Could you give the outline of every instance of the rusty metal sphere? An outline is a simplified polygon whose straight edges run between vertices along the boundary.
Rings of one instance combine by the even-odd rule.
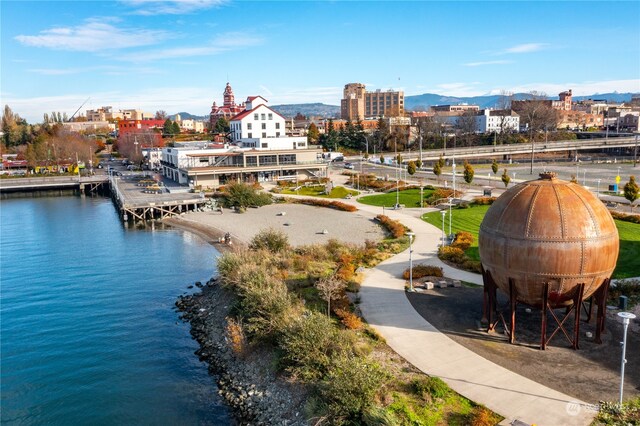
[[[509,277],[514,281],[517,301],[541,307],[544,283],[549,283],[549,303],[555,307],[571,304],[571,297],[579,283],[585,283],[583,300],[589,298],[611,275],[616,265],[619,251],[619,237],[613,218],[601,201],[592,193],[578,184],[557,179],[554,172],[540,173],[540,179],[524,182],[507,190],[490,207],[481,224],[479,235],[479,252],[483,268],[490,273],[497,286],[508,294],[509,290]]]

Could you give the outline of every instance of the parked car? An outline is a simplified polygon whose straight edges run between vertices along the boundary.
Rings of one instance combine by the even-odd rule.
[[[344,168],[347,169],[354,169],[354,165],[351,163],[345,163]]]

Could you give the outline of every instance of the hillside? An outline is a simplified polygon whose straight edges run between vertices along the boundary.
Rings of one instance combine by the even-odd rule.
[[[426,94],[407,96],[405,98],[405,108],[408,110],[425,110],[434,105],[458,104],[463,103],[478,105],[482,108],[493,108],[497,106],[500,100],[501,95],[490,95],[470,97],[458,97],[427,93]],[[306,116],[329,118],[339,117],[340,113],[340,107],[335,105],[329,105],[321,103],[302,103],[300,104],[284,104],[271,106],[271,108],[287,118],[294,117],[299,113]],[[603,99],[608,101],[617,103],[630,101],[633,93],[613,93],[596,94],[585,96],[573,96],[574,101],[589,99]],[[209,115],[193,115],[187,112],[178,112],[182,119],[192,119],[208,121]],[[528,95],[523,93],[514,94],[514,99],[524,99]],[[168,116],[173,120],[176,114]],[[552,99],[557,99],[557,95],[549,98]]]
[[[431,106],[438,105],[457,104],[464,103],[478,105],[482,108],[491,108],[496,107],[500,100],[501,95],[490,95],[470,97],[457,97],[427,93],[421,95],[405,96],[405,108],[408,110],[426,110]],[[574,101],[589,99],[602,99],[617,103],[630,101],[633,93],[605,93],[603,94],[596,94],[585,96],[573,96]],[[514,99],[526,99],[527,94],[523,93],[518,93],[514,95]],[[550,96],[549,99],[558,99],[558,96]]]
[[[334,118],[340,114],[340,106],[329,105],[321,103],[305,103],[303,104],[290,104],[274,105],[270,107],[285,117],[294,117],[299,113],[305,116],[313,116],[327,118]]]

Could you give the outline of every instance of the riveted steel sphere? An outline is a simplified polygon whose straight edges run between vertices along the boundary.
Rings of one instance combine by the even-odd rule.
[[[480,227],[479,238],[480,259],[484,269],[490,273],[498,288],[509,294],[509,277],[514,281],[517,301],[541,307],[544,283],[549,283],[549,303],[555,307],[568,304],[578,284],[585,283],[583,300],[588,298],[610,277],[615,267],[619,251],[619,237],[613,218],[600,200],[592,193],[578,184],[557,179],[554,172],[540,173],[540,179],[521,183],[509,189],[494,202],[487,212]]]

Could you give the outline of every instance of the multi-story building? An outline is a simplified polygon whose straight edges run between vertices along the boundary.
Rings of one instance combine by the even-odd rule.
[[[245,104],[236,104],[234,93],[228,81],[223,94],[223,105],[218,106],[214,100],[210,114],[210,128],[214,128],[215,124],[220,118],[224,118],[228,120],[245,110]]]
[[[248,97],[245,103],[245,111],[231,118],[230,123],[231,141],[242,147],[261,149],[307,149],[307,137],[287,137],[285,131],[285,118],[281,115],[267,106],[268,101],[261,96]]]
[[[144,120],[151,119],[155,116],[150,113],[142,111],[143,110],[130,109],[114,111],[111,106],[104,106],[96,110],[87,110],[86,113],[87,121],[101,121],[130,120]]]
[[[162,131],[165,120],[157,120],[153,119],[143,120],[134,120],[122,119],[118,121],[118,141],[130,142],[132,139],[144,146],[158,147],[163,145],[162,136]]]
[[[462,113],[468,111],[479,111],[480,109],[478,105],[471,105],[464,103],[460,104],[454,105],[441,105],[431,106],[431,111],[436,112],[458,112]]]
[[[314,177],[325,177],[327,173],[327,164],[322,160],[322,149],[289,149],[259,150],[225,146],[213,147],[191,147],[187,146],[166,148],[162,149],[162,174],[167,177],[182,184],[191,184],[214,188],[230,182],[261,182],[265,181],[307,179]]]
[[[365,85],[360,83],[350,83],[345,85],[343,92],[343,98],[341,101],[341,118],[345,120],[357,121],[358,120],[363,120],[365,116]]]
[[[362,120],[366,118],[387,117],[395,117],[404,115],[404,92],[391,90],[383,91],[379,89],[373,92],[367,92],[364,84],[358,83],[350,83],[345,85],[341,102],[341,119],[353,121]]]
[[[365,92],[365,117],[400,117],[404,115],[404,92],[389,90],[384,92],[379,89],[373,92]]]
[[[205,124],[204,122],[192,119],[182,119],[178,113],[175,117],[175,121],[183,132],[204,133],[205,129]]]
[[[496,110],[484,109],[475,116],[476,122],[476,133],[498,133],[515,132],[519,131],[520,121],[520,116],[512,110]]]

